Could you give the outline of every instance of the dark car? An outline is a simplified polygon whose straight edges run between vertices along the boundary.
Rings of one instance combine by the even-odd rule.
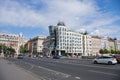
[[[23,59],[24,55],[23,54],[19,54],[17,58],[19,59]]]
[[[54,54],[53,59],[60,59],[61,56],[59,55],[55,55]]]

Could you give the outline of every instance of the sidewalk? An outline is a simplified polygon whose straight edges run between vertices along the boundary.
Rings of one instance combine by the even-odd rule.
[[[33,74],[29,72],[24,70],[24,69],[18,67],[12,63],[3,59],[0,59],[0,80],[40,80],[42,79],[38,79],[38,77]]]

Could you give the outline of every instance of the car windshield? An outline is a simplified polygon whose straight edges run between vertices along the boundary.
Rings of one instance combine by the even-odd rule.
[[[105,56],[102,58],[115,58],[112,56]]]
[[[21,54],[17,55],[20,56],[24,56]]]

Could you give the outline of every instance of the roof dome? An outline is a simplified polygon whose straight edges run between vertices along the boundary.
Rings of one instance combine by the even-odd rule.
[[[64,22],[58,22],[57,26],[65,26]]]

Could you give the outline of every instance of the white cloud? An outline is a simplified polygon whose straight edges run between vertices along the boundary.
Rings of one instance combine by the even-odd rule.
[[[34,27],[32,26],[40,25],[40,22],[45,18],[43,16],[28,8],[25,8],[25,5],[24,7],[21,5],[15,2],[11,2],[9,0],[6,4],[6,6],[1,7],[0,12],[0,23],[10,25],[17,26],[21,26],[26,27],[24,26],[29,26]],[[8,4],[9,3],[11,4]]]
[[[109,26],[113,23],[118,20],[120,20],[120,17],[118,17],[114,16],[112,18],[110,13],[104,13],[100,11],[99,12],[99,8],[97,5],[94,0],[30,0],[29,3],[27,2],[21,2],[17,0],[3,0],[5,1],[1,1],[0,12],[0,23],[4,25],[10,25],[20,27],[38,27],[45,28],[47,29],[49,25],[54,24],[52,25],[56,25],[58,21],[64,21],[68,27],[73,28],[71,29],[82,30],[80,29],[91,31],[96,33],[97,32],[98,34],[98,31],[108,31],[108,32],[112,33],[111,27],[110,29],[103,29],[105,30],[101,29],[105,27],[105,26]],[[94,29],[97,30],[97,31],[94,31]],[[31,4],[33,5],[29,4],[30,3],[33,3]],[[101,33],[103,34],[105,32]],[[22,0],[24,1],[26,0]]]
[[[104,35],[105,36],[109,36],[109,33],[110,35],[113,31],[110,29],[103,29],[99,30],[95,30],[89,34],[93,35],[97,35],[100,36]]]
[[[105,17],[101,17],[103,18],[98,18],[98,19],[93,21],[89,26],[95,26],[96,27],[109,25],[114,23],[112,22],[118,21],[116,20],[120,20],[120,17],[116,17],[112,18],[111,17],[107,18]]]
[[[94,32],[91,32],[91,35],[100,35],[101,34],[99,30],[95,30]]]
[[[109,26],[109,28],[104,26],[104,28],[100,27],[102,28],[99,28],[99,30],[97,29],[92,31],[90,34],[93,35],[105,36],[114,37],[119,37],[120,39],[119,34],[119,30],[120,32],[119,27],[120,26]]]
[[[83,16],[88,16],[94,13],[95,11],[95,6],[94,8],[91,2],[84,2],[86,1],[82,2],[77,0],[67,0],[69,1],[64,0],[60,0],[44,1],[45,0],[41,1],[44,4],[46,4],[46,7],[42,8],[44,9],[38,10],[37,11],[32,8],[33,7],[35,7],[30,5],[23,3],[25,4],[16,1],[4,0],[7,1],[3,3],[1,7],[0,5],[1,10],[0,8],[1,15],[0,13],[0,23],[7,24],[5,23],[10,24],[16,26],[35,26],[42,25],[43,26],[47,25],[54,24],[59,21],[63,20],[64,21],[68,24],[72,26],[77,26],[78,22],[80,18],[78,17]],[[33,0],[34,4],[36,4],[35,1],[34,2]]]

